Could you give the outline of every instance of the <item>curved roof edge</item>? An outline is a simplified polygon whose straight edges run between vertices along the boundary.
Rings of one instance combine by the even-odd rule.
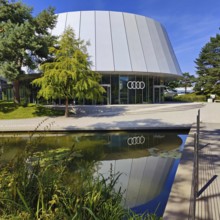
[[[153,75],[154,74],[180,75],[182,74],[176,57],[167,33],[164,27],[157,21],[151,18],[146,17],[142,15],[132,14],[127,12],[105,11],[76,11],[72,12],[67,12],[58,14],[58,19],[56,27],[52,31],[52,35],[61,35],[67,27],[72,27],[78,39],[91,42],[87,49],[88,53],[92,62],[92,69],[99,72],[140,72]]]

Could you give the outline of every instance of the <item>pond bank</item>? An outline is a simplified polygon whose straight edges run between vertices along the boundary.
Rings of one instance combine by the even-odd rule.
[[[215,103],[205,104],[205,107],[201,109],[201,120],[200,139],[199,162],[199,184],[198,189],[201,194],[196,200],[196,211],[195,213],[196,219],[210,220],[211,219],[220,219],[220,210],[219,206],[220,202],[220,187],[219,189],[220,181],[220,131],[220,104]],[[164,220],[175,220],[192,219],[192,206],[193,206],[191,197],[193,169],[194,141],[194,134],[196,131],[195,125],[193,125],[188,136],[177,172],[164,215]]]
[[[191,128],[191,132],[188,138],[175,179],[164,216],[164,219],[174,220],[183,219],[190,219],[189,215],[191,188],[193,168],[192,160],[193,154],[193,137],[194,129],[193,125],[196,121],[196,117],[199,108],[201,111],[201,141],[202,145],[209,144],[200,151],[200,181],[199,190],[214,176],[218,176],[207,189],[197,200],[197,206],[196,215],[201,219],[220,219],[220,213],[219,207],[220,201],[219,197],[220,191],[219,187],[220,165],[219,163],[220,159],[220,103],[189,103],[177,104],[159,104],[149,105],[149,104],[130,106],[131,105],[111,106],[79,106],[81,114],[68,118],[60,117],[24,119],[12,120],[0,120],[0,131],[4,132],[23,131],[45,131],[73,131],[96,130],[130,130],[135,129],[158,130]]]

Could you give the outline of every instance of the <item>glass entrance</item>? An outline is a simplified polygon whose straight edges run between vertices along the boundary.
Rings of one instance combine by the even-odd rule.
[[[101,85],[106,91],[107,92],[103,94],[104,98],[103,96],[103,100],[102,104],[106,105],[110,105],[111,103],[111,85],[109,84],[101,84]]]
[[[164,94],[163,96],[164,92],[164,85],[155,85],[153,91],[153,103],[159,103],[164,102]]]
[[[120,76],[119,79],[119,84],[120,102],[119,104],[128,104],[128,90],[127,86],[128,80],[128,76]]]

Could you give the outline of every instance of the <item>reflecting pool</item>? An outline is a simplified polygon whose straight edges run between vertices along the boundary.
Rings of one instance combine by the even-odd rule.
[[[0,162],[6,162],[22,152],[29,144],[33,148],[35,153],[40,152],[49,152],[52,150],[60,150],[59,152],[67,151],[72,148],[80,153],[84,160],[89,161],[93,161],[94,171],[94,175],[101,174],[105,177],[108,177],[110,169],[115,174],[119,173],[121,174],[115,187],[116,191],[120,189],[124,192],[123,197],[123,205],[125,208],[129,207],[137,213],[143,213],[147,211],[155,213],[159,216],[162,216],[165,208],[176,172],[187,135],[188,131],[185,130],[181,131],[132,131],[110,132],[56,133],[44,133],[16,134],[2,133],[0,139]]]

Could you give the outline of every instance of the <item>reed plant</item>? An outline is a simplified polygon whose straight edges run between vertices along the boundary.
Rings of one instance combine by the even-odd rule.
[[[94,176],[94,162],[85,162],[80,152],[75,150],[73,145],[69,150],[58,151],[54,150],[53,154],[47,154],[47,152],[39,153],[35,153],[31,148],[30,143],[23,153],[21,153],[9,162],[2,165],[0,175],[0,213],[1,219],[7,219],[30,220],[34,219],[51,220],[61,219],[72,220],[118,220],[147,219],[151,220],[158,219],[155,215],[148,214],[139,216],[129,210],[124,209],[121,205],[123,192],[121,190],[115,191],[114,187],[120,177],[119,173],[114,176],[111,168],[109,177],[105,178],[101,175]]]

